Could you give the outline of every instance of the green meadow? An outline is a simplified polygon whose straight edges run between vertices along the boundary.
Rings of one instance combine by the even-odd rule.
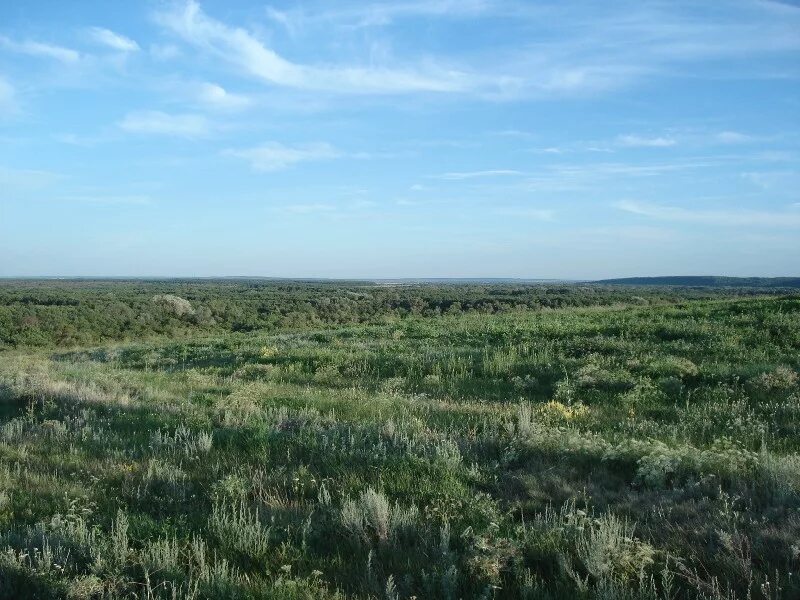
[[[477,283],[396,285],[235,281],[6,281],[0,285],[0,598],[48,598],[567,599],[800,599],[800,293],[783,289]]]

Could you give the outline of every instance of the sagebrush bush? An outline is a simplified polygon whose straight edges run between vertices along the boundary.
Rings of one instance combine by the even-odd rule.
[[[418,517],[418,511],[416,507],[404,508],[399,503],[391,504],[384,494],[369,487],[359,495],[358,499],[345,499],[342,505],[340,515],[342,526],[352,533],[367,540],[376,539],[383,542],[391,540],[401,531],[414,525]]]

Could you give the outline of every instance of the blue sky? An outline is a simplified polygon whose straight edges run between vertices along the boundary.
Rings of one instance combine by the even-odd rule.
[[[0,2],[0,276],[49,275],[408,277],[481,277],[586,278],[669,274],[800,275],[800,2],[738,0],[707,2],[556,2],[469,0],[400,0],[392,3],[328,2],[277,3],[220,1],[132,2]]]

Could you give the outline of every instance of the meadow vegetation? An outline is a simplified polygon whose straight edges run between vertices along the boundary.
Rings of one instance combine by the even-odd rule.
[[[488,598],[714,599],[790,599],[800,597],[800,296],[789,290],[483,284],[388,286],[336,282],[5,282],[0,294],[0,598],[326,598],[331,599]]]

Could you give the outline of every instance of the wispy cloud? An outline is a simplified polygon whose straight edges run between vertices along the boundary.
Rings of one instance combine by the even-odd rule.
[[[52,139],[60,143],[79,147],[90,148],[98,145],[103,142],[109,141],[114,138],[108,134],[92,135],[77,134],[69,132],[64,133],[56,133],[52,135]]]
[[[487,0],[403,0],[391,2],[373,3],[358,3],[350,5],[338,2],[333,9],[308,11],[297,9],[282,11],[270,6],[265,11],[269,18],[292,32],[323,23],[332,24],[350,29],[387,26],[399,19],[408,18],[428,18],[435,17],[468,18],[495,11],[496,4]]]
[[[90,37],[96,42],[118,51],[123,52],[134,52],[140,49],[138,43],[127,37],[105,28],[97,27],[92,27],[89,31]]]
[[[669,137],[645,137],[637,135],[622,135],[617,138],[618,145],[629,147],[668,147],[676,145],[677,141],[673,138]]]
[[[288,12],[277,9],[271,6],[267,6],[265,9],[265,14],[267,18],[285,28],[291,35],[297,30],[295,24],[296,20],[290,16]]]
[[[715,141],[725,144],[739,144],[754,141],[755,137],[734,131],[723,131],[714,136]]]
[[[382,94],[426,91],[431,92],[449,92],[466,91],[479,85],[478,81],[468,74],[457,70],[440,68],[430,65],[423,69],[400,69],[377,67],[343,66],[312,66],[293,62],[281,56],[243,28],[229,26],[206,15],[197,2],[190,0],[183,5],[171,11],[158,13],[155,18],[161,25],[187,42],[231,63],[244,72],[272,84],[300,89],[347,93]]]
[[[455,181],[479,178],[491,177],[520,176],[525,174],[520,171],[507,169],[497,169],[493,170],[488,170],[461,172],[450,172],[435,176],[434,178],[445,180],[451,180]]]
[[[174,44],[164,44],[154,43],[149,46],[150,55],[157,61],[168,61],[180,57],[182,54],[181,50]]]
[[[0,166],[0,189],[9,190],[32,190],[45,188],[59,179],[61,175],[53,172],[33,169],[22,169]]]
[[[282,207],[283,210],[290,213],[299,214],[330,213],[336,211],[336,206],[331,204],[317,203],[312,203],[310,204],[295,204]]]
[[[198,86],[197,97],[199,102],[208,107],[214,109],[228,111],[235,111],[245,109],[252,104],[252,99],[247,96],[230,92],[221,86],[213,83],[203,83]]]
[[[209,135],[213,128],[211,123],[205,116],[193,114],[170,114],[158,111],[135,111],[128,114],[118,123],[119,127],[125,131],[138,134],[145,134],[162,135],[191,138],[203,137]]]
[[[535,137],[533,133],[526,131],[515,129],[504,129],[502,130],[490,131],[489,134],[495,136],[513,138],[527,139]]]
[[[121,195],[110,194],[106,195],[70,195],[61,197],[60,200],[67,202],[73,202],[97,205],[102,205],[117,206],[121,205],[144,206],[152,205],[154,203],[152,197],[145,195]]]
[[[315,65],[291,61],[246,28],[228,24],[206,14],[195,0],[190,0],[156,13],[157,23],[202,51],[231,63],[241,72],[271,84],[296,89],[334,93],[389,94],[428,92],[469,94],[491,100],[580,95],[611,92],[650,78],[675,76],[692,64],[705,62],[724,74],[732,62],[764,54],[781,55],[800,49],[796,29],[800,24],[800,16],[793,13],[777,15],[759,2],[743,2],[733,19],[722,11],[701,11],[688,4],[642,3],[623,7],[610,2],[582,15],[573,8],[555,3],[494,2],[487,0],[450,0],[379,3],[336,3],[335,8],[314,10],[266,8],[262,16],[285,29],[293,40],[307,39],[312,47],[323,36],[335,42],[340,35],[349,42],[337,46],[353,48],[353,29],[386,26],[401,18],[418,18],[437,25],[436,20],[480,17],[501,20],[511,28],[523,27],[530,44],[515,48],[502,44],[469,52],[470,65],[456,64],[452,56],[441,59],[427,57],[398,66],[385,59],[392,53],[383,51],[385,41],[371,38],[357,59],[338,65],[333,61]],[[736,77],[767,77],[767,73],[748,67],[736,70]],[[542,22],[558,24],[543,31]]]
[[[635,201],[621,201],[616,203],[615,207],[623,211],[656,220],[685,222],[721,226],[737,226],[748,227],[755,226],[778,227],[800,227],[800,214],[788,211],[769,211],[733,208],[727,209],[694,209]]]
[[[529,208],[509,208],[507,209],[501,209],[496,212],[499,214],[509,216],[526,218],[529,219],[543,221],[552,221],[555,216],[555,211],[551,209]]]
[[[52,44],[29,40],[19,41],[15,41],[4,36],[0,36],[0,45],[14,52],[33,56],[53,59],[65,63],[74,63],[80,61],[80,54],[76,50]]]
[[[800,171],[794,170],[774,170],[770,171],[756,171],[742,172],[740,175],[743,179],[762,189],[771,191],[773,195],[777,192],[788,192],[789,194],[796,195],[796,191],[800,185]]]
[[[266,172],[278,171],[303,162],[334,159],[343,155],[337,149],[328,143],[320,142],[290,146],[275,142],[271,142],[252,148],[227,150],[225,154],[233,156],[247,160],[254,170]]]
[[[526,173],[523,184],[528,191],[586,191],[599,188],[598,186],[613,185],[624,180],[631,184],[633,178],[661,178],[680,173],[745,165],[750,166],[764,162],[768,164],[776,161],[789,160],[781,155],[762,155],[750,153],[701,156],[685,156],[668,161],[648,162],[597,162],[550,164]]]

